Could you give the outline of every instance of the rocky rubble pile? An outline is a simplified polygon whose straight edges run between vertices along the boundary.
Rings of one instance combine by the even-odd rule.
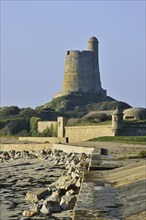
[[[72,153],[68,154],[60,150],[53,150],[55,151],[47,150],[42,150],[37,152],[33,151],[14,151],[10,151],[0,152],[1,161],[8,160],[14,160],[18,158],[33,159],[37,158],[46,160],[52,163],[56,167],[62,167],[64,170],[62,174],[57,181],[49,185],[48,188],[37,188],[27,193],[25,197],[26,201],[30,203],[31,205],[30,209],[23,212],[23,216],[30,217],[36,215],[50,215],[53,213],[60,212],[66,210],[73,209],[74,206],[77,199],[77,195],[79,191],[84,171],[87,170],[89,163],[89,156],[83,153],[82,154]]]
[[[7,160],[14,160],[22,158],[25,159],[32,159],[39,158],[37,159],[41,158],[48,159],[50,154],[51,154],[51,150],[49,148],[49,150],[33,151],[24,151],[26,150],[21,151],[17,151],[13,150],[9,151],[0,151],[0,162],[3,162]]]
[[[89,157],[85,154],[84,153],[81,155],[73,153],[67,154],[61,151],[55,151],[50,153],[50,160],[51,158],[53,164],[60,166],[64,166],[65,170],[62,176],[60,176],[58,180],[52,184],[46,189],[36,189],[31,192],[27,193],[25,199],[29,202],[34,204],[30,207],[30,210],[26,210],[23,212],[23,216],[25,216],[29,217],[41,213],[47,215],[51,215],[51,214],[56,212],[60,212],[64,210],[73,209],[74,206],[77,199],[77,195],[79,191],[83,175],[83,171],[87,169],[88,167],[89,161]],[[45,157],[46,159],[46,156],[44,152]]]

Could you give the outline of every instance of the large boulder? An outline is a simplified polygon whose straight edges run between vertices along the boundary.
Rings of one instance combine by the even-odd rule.
[[[64,195],[61,200],[60,205],[63,210],[72,209],[73,209],[75,204],[77,200],[77,196],[73,195]]]
[[[42,208],[40,210],[41,213],[46,214],[52,213],[59,212],[61,211],[61,207],[58,202],[54,201],[48,201],[48,202],[43,204]]]
[[[30,202],[36,202],[42,199],[43,199],[48,196],[51,195],[52,192],[45,188],[37,188],[39,189],[35,189],[30,192],[27,193],[25,199]]]

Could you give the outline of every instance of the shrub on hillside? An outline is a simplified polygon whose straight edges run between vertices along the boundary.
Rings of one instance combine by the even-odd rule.
[[[88,121],[101,122],[105,121],[110,119],[110,116],[108,116],[104,113],[99,113],[95,114],[93,116],[89,116],[87,119]]]
[[[79,121],[79,119],[75,118],[70,118],[67,122],[67,126],[72,126],[77,125],[77,124]]]
[[[142,150],[144,151],[140,151],[137,156],[139,158],[146,158],[146,150]]]
[[[21,109],[19,115],[22,117],[29,118],[35,116],[37,116],[37,111],[33,109],[28,107],[28,108]]]
[[[39,134],[37,130],[38,130],[38,121],[41,119],[38,117],[33,117],[31,118],[30,119],[30,135],[33,136],[37,136]]]
[[[122,109],[126,109],[132,107],[126,103],[119,101],[106,101],[102,102],[89,104],[85,107],[87,111],[87,112],[94,111],[99,110],[97,111],[106,110],[115,110],[116,108],[117,107],[118,107]]]
[[[57,130],[56,129],[52,124],[51,127],[44,130],[42,134],[43,137],[57,137]]]
[[[8,120],[2,121],[1,124],[1,134],[10,135],[15,135],[24,130],[28,132],[29,132],[29,120],[27,119],[20,119],[16,118],[18,119],[13,120],[15,119],[11,120],[10,119]]]
[[[16,106],[12,106],[8,107],[2,107],[0,110],[0,117],[9,116],[14,115],[18,115],[20,111],[20,109]]]
[[[30,135],[28,130],[21,130],[20,132],[16,134],[17,136],[22,137],[26,137],[30,136]]]

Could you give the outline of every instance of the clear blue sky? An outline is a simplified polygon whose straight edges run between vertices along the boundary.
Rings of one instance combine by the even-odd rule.
[[[65,56],[67,50],[82,50],[87,49],[87,41],[92,36],[96,36],[99,41],[99,58],[102,87],[107,90],[108,95],[118,100],[126,102],[135,107],[145,107],[145,37],[146,39],[145,27],[146,23],[145,18],[145,0],[126,1],[122,0],[106,1],[41,1],[13,1],[1,0],[1,105],[4,106],[16,105],[20,107],[35,107],[50,101],[54,94],[62,90]]]

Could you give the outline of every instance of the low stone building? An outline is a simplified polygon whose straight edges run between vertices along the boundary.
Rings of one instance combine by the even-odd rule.
[[[37,129],[39,133],[43,133],[45,131],[43,130],[50,129],[54,132],[53,133],[57,134],[56,135],[56,137],[61,137],[61,138],[65,136],[65,127],[64,129],[66,121],[64,117],[57,117],[57,121],[39,121],[37,125]]]
[[[58,137],[62,138],[66,138],[67,142],[72,142],[70,143],[76,142],[85,141],[93,138],[105,136],[145,136],[146,134],[146,124],[142,122],[134,123],[133,124],[133,120],[129,123],[126,117],[126,115],[131,116],[131,118],[129,119],[143,120],[146,119],[145,116],[146,109],[138,108],[134,110],[133,108],[124,111],[124,112],[120,109],[118,108],[112,112],[112,118],[111,125],[102,125],[99,123],[93,125],[87,126],[66,126],[66,123],[63,117],[58,117],[58,119],[56,123]],[[43,128],[48,125],[47,124],[46,122],[41,122],[41,128]]]
[[[123,115],[124,119],[125,120],[131,120],[129,119],[134,120],[132,119],[137,120],[146,120],[146,108],[131,108],[127,109],[123,112],[124,116]]]

